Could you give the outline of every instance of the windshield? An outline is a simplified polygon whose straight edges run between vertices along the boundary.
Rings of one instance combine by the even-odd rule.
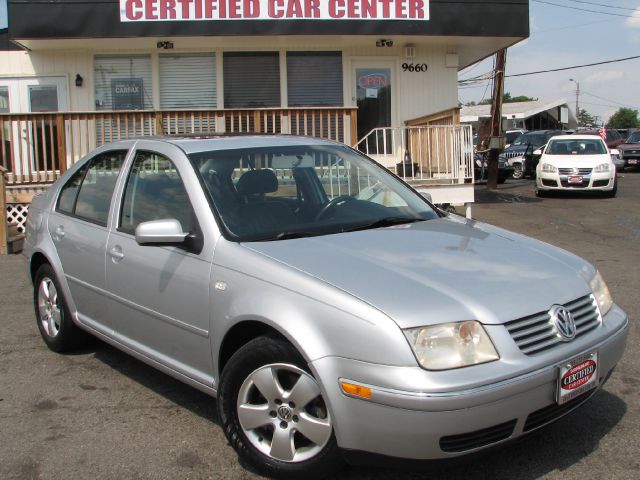
[[[640,143],[640,131],[636,132],[635,132],[630,135],[625,142],[626,143]]]
[[[238,241],[267,241],[328,234],[408,223],[436,218],[438,214],[429,204],[381,167],[348,147],[339,145],[298,145],[209,151],[188,155],[202,180],[218,215],[231,239]]]
[[[606,154],[608,151],[602,140],[595,138],[597,139],[552,139],[549,143],[545,151],[545,154],[550,155],[599,155]]]
[[[547,135],[540,133],[528,133],[519,135],[513,142],[512,145],[515,146],[525,146],[530,144],[534,147],[538,147],[546,143],[547,139]]]

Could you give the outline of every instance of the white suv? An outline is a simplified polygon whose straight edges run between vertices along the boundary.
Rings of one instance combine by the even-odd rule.
[[[536,196],[543,196],[546,192],[562,191],[599,191],[611,197],[615,196],[617,191],[616,170],[609,150],[601,137],[596,135],[566,135],[552,137],[543,150],[542,155],[536,169]]]

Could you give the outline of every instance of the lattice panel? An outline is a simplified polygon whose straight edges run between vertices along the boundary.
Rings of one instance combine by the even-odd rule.
[[[7,215],[8,225],[13,223],[18,225],[18,230],[21,234],[25,232],[25,225],[27,217],[28,212],[29,204],[7,204]]]

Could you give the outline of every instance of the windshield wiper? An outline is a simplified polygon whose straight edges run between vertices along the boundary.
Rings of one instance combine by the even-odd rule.
[[[397,225],[413,223],[427,220],[423,218],[392,217],[386,217],[366,224],[360,225],[353,227],[347,227],[341,231],[345,232],[364,230],[387,227]]]
[[[283,231],[274,236],[272,239],[279,240],[293,239],[298,238],[311,237],[321,235],[326,232],[314,231]]]

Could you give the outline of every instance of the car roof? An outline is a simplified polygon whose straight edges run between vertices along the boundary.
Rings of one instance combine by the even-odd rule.
[[[173,144],[179,147],[187,154],[219,150],[231,150],[243,148],[252,148],[286,146],[302,146],[336,144],[336,142],[329,140],[306,136],[282,135],[240,134],[240,135],[218,134],[202,134],[204,135],[184,136],[160,136],[142,137],[135,139],[141,141],[156,141]]]

